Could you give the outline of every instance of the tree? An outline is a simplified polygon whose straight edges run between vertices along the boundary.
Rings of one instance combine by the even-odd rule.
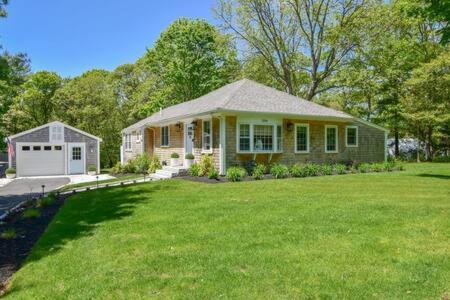
[[[91,70],[79,76],[67,81],[62,88],[58,90],[54,97],[55,103],[55,113],[58,119],[68,124],[100,137],[104,140],[101,144],[101,162],[103,166],[112,166],[117,162],[119,155],[119,150],[121,142],[121,136],[120,132],[123,127],[121,123],[118,108],[111,81],[110,72],[103,70]]]
[[[405,118],[416,128],[421,132],[426,145],[427,158],[431,160],[433,156],[433,145],[437,144],[436,140],[440,139],[448,141],[449,136],[450,112],[450,51],[445,51],[435,59],[428,63],[423,64],[412,72],[412,76],[406,82],[407,93],[402,100]],[[450,146],[447,143],[446,147]]]
[[[226,30],[231,30],[239,39],[243,41],[251,53],[256,53],[265,59],[274,77],[283,82],[286,92],[297,95],[303,95],[307,100],[334,87],[327,83],[328,79],[347,62],[358,41],[356,21],[365,18],[365,11],[372,1],[356,0],[341,1],[337,0],[288,0],[282,1],[260,0],[221,0],[216,10],[217,15]],[[304,82],[302,76],[298,74],[307,73],[308,81]]]
[[[202,20],[192,20],[181,18],[172,23],[161,35],[155,44],[154,48],[150,49],[144,58],[152,73],[158,76],[160,82],[159,86],[168,94],[165,100],[164,106],[178,103],[196,98],[234,80],[239,73],[239,63],[237,59],[235,48],[229,36],[220,34],[214,26]]]
[[[7,15],[6,6],[8,5],[9,1],[10,0],[0,0],[0,17],[6,17]]]

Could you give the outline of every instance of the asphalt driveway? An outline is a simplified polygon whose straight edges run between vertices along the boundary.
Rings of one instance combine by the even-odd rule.
[[[70,182],[70,178],[66,177],[56,178],[35,178],[31,179],[23,178],[15,180],[3,187],[0,187],[0,216],[4,214],[7,210],[12,208],[21,202],[39,194],[42,193],[42,185],[45,185],[45,192],[51,191],[57,188]]]

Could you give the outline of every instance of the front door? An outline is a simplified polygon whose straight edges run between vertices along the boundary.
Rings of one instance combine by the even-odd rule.
[[[193,125],[189,123],[190,124],[186,124],[185,129],[185,154],[190,153],[192,154],[193,152],[193,148],[194,130]]]
[[[84,172],[84,158],[85,152],[84,145],[82,144],[71,144],[69,147],[69,173],[72,174],[83,174]]]

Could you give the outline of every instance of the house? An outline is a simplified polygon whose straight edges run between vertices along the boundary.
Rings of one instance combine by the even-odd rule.
[[[14,149],[13,155],[9,154],[9,167],[16,168],[17,176],[32,176],[55,175],[78,174],[85,174],[91,165],[96,167],[98,172],[100,168],[100,143],[102,139],[83,131],[63,123],[56,121],[13,135],[8,138]]]
[[[220,88],[196,99],[169,107],[124,129],[121,151],[122,164],[137,155],[145,153],[150,157],[156,155],[163,161],[169,162],[171,153],[176,152],[182,157],[187,153],[193,153],[197,161],[205,154],[213,155],[216,168],[224,175],[228,167],[235,165],[242,165],[251,160],[266,163],[281,163],[289,165],[297,163],[312,162],[321,163],[353,161],[364,162],[378,162],[386,159],[386,147],[387,131],[383,128],[345,113],[305,100],[263,85],[247,79],[243,79]]]

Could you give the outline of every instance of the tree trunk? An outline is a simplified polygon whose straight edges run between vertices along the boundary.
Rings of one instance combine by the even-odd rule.
[[[416,148],[417,158],[416,156],[417,160],[417,163],[420,163],[420,128],[418,125],[417,130],[417,144]]]
[[[394,127],[394,141],[395,153],[395,157],[398,158],[399,158],[400,154],[399,147],[399,133],[397,127]]]
[[[427,138],[426,149],[427,155],[427,159],[428,161],[432,161],[433,156],[432,149],[432,130],[433,130],[431,126],[428,127]]]

